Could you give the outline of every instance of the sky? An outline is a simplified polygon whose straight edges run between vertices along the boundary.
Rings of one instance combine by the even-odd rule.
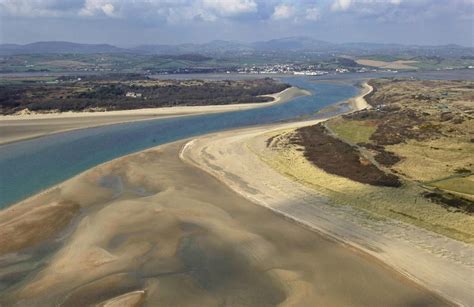
[[[215,40],[228,40],[248,42],[293,36],[307,36],[332,42],[365,42],[437,45],[454,43],[474,47],[474,0],[200,0],[0,0],[0,43],[28,43],[38,41],[68,41],[84,43],[107,43],[125,47],[146,44],[200,43]]]

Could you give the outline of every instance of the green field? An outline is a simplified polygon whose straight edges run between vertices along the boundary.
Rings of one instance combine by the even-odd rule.
[[[361,143],[370,143],[370,136],[375,132],[376,128],[376,123],[369,121],[360,121],[346,120],[342,118],[337,118],[327,122],[327,127],[333,131],[336,135],[344,141],[354,144]]]

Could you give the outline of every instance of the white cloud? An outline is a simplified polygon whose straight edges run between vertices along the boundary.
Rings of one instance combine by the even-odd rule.
[[[293,17],[295,14],[295,8],[292,6],[285,4],[280,4],[274,8],[274,11],[272,17],[274,19],[287,19]]]
[[[348,9],[351,5],[352,4],[352,0],[335,0],[332,5],[331,8],[331,10],[336,11],[344,11]]]
[[[253,12],[257,11],[257,3],[253,0],[203,0],[202,2],[204,7],[213,10],[220,15],[225,16],[237,15],[238,14]]]
[[[315,21],[319,20],[321,17],[321,13],[319,9],[315,7],[310,7],[312,8],[307,8],[305,12],[305,18],[306,20]]]
[[[179,7],[169,8],[160,14],[166,17],[166,21],[170,24],[181,24],[185,21],[192,21],[199,20],[209,22],[213,22],[217,20],[217,16],[210,12],[199,7],[181,7],[177,6]]]
[[[79,12],[80,16],[102,16],[115,17],[138,18],[146,16],[150,20],[154,18],[163,19],[171,23],[175,24],[181,21],[197,20],[206,21],[215,21],[219,17],[229,17],[245,13],[253,12],[257,11],[257,3],[253,0],[132,0],[85,0],[84,6]]]
[[[114,16],[115,14],[114,10],[115,10],[114,6],[110,3],[105,3],[101,8],[101,9],[105,15],[110,16]]]
[[[4,16],[40,18],[82,18],[86,17],[113,18],[117,17],[148,25],[169,23],[174,24],[200,22],[241,22],[249,23],[267,20],[283,20],[294,23],[310,23],[321,19],[321,16],[329,16],[343,12],[349,17],[356,19],[361,18],[378,22],[415,22],[447,16],[452,20],[472,20],[472,7],[474,0],[453,0],[447,1],[417,0],[321,0],[322,5],[315,7],[316,0],[0,0],[0,18]],[[243,18],[236,18],[242,14],[248,14]],[[327,1],[330,5],[325,5],[323,1]]]
[[[103,14],[109,17],[113,17],[117,16],[116,8],[112,2],[116,2],[117,1],[109,0],[86,0],[83,8],[79,11],[79,15],[84,16],[94,16],[98,14]]]

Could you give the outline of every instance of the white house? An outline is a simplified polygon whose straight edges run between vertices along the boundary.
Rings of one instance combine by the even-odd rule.
[[[131,92],[127,92],[125,96],[128,97],[136,98],[140,98],[142,97],[142,93]]]

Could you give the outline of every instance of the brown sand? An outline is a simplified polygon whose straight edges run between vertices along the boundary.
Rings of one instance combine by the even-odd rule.
[[[73,203],[80,206],[79,220],[63,238],[61,246],[56,246],[42,264],[32,269],[8,289],[0,290],[0,305],[39,306],[83,306],[97,304],[104,306],[137,306],[141,304],[171,306],[215,306],[219,305],[252,306],[375,306],[446,305],[443,301],[370,258],[306,229],[240,197],[213,177],[202,171],[181,161],[178,154],[184,143],[180,142],[162,146],[115,160],[92,169],[64,183],[47,193],[33,197],[5,211],[2,221],[26,214],[35,217],[37,210],[26,213],[31,207]],[[0,278],[10,278],[20,264],[39,260],[38,252],[28,258],[29,253],[35,250],[34,246],[10,257],[10,265],[0,264]],[[44,225],[51,223],[57,216],[40,214]],[[29,225],[19,225],[17,230],[21,235],[21,228]],[[12,255],[3,253],[1,257],[5,259]],[[8,270],[10,275],[1,275]]]

